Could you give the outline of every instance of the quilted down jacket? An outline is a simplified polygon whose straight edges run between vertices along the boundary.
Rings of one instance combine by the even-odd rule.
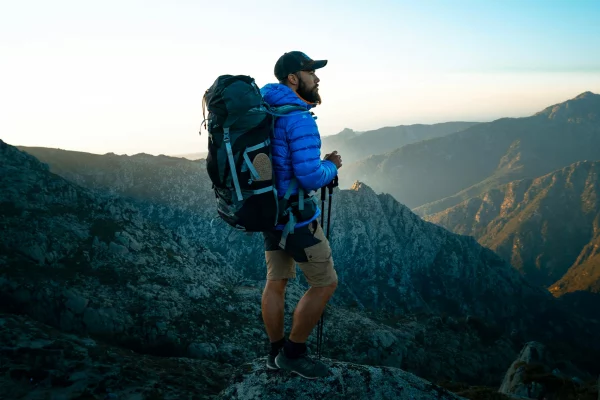
[[[273,168],[278,196],[283,197],[286,192],[291,179],[295,176],[300,186],[304,189],[305,193],[318,189],[330,183],[338,173],[337,168],[333,162],[321,160],[321,140],[317,125],[312,114],[308,111],[316,105],[308,103],[297,95],[294,91],[285,85],[277,83],[270,83],[261,88],[261,93],[266,103],[273,107],[277,107],[285,105],[295,105],[306,107],[307,112],[293,111],[287,115],[276,119],[273,135],[271,139]],[[295,188],[291,194],[297,194],[299,189]]]

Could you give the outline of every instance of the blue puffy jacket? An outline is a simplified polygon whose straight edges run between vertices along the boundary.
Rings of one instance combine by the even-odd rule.
[[[307,193],[312,190],[316,190],[330,183],[337,174],[337,168],[333,162],[321,160],[321,140],[316,122],[310,113],[299,111],[292,111],[289,115],[277,118],[272,138],[272,147],[273,169],[275,175],[276,187],[279,197],[283,197],[293,176],[297,179],[298,183]],[[270,106],[275,107],[287,105],[298,105],[310,110],[316,104],[308,103],[297,95],[294,91],[285,85],[277,83],[266,84],[260,91],[264,99]],[[292,195],[298,193],[297,188],[292,191]]]

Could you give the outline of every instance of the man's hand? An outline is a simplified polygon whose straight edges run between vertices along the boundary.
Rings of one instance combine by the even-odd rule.
[[[328,154],[327,155],[326,153],[325,160],[328,160],[332,162],[336,165],[337,169],[340,169],[342,166],[342,159],[340,155],[338,155],[337,151],[333,151],[332,153]]]

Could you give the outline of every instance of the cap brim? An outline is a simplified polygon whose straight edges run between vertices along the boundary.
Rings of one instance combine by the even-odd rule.
[[[308,68],[313,69],[319,69],[325,67],[327,64],[328,60],[314,60],[308,67]]]

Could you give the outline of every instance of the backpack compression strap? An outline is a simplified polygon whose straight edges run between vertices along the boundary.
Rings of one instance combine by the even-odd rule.
[[[248,155],[248,153],[270,145],[270,138],[263,142],[253,146],[247,147],[244,152],[243,155],[245,163],[242,167],[242,172],[249,170],[254,180],[260,179],[259,173],[254,166]]]
[[[243,201],[243,198],[235,166],[230,140],[229,127],[223,128],[224,134],[224,140],[228,157],[229,164],[233,182],[235,187],[237,197],[239,202]]]
[[[283,198],[279,204],[284,206],[281,208],[287,207],[284,211],[283,215],[289,215],[289,219],[284,227],[279,245],[280,248],[285,249],[288,234],[293,234],[295,225],[295,217],[292,211],[292,206],[288,207],[287,208],[288,202],[292,192],[297,185],[297,181],[295,177],[290,181],[287,190]]]

